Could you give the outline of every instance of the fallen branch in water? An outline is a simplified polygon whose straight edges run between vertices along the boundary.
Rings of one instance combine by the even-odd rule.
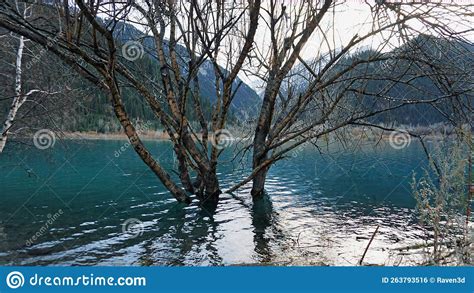
[[[371,237],[371,238],[367,246],[366,247],[364,252],[359,262],[359,265],[362,265],[362,263],[367,252],[377,232],[378,232],[379,226],[377,226]]]

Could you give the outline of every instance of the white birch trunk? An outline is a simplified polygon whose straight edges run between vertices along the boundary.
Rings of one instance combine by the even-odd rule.
[[[19,109],[25,102],[27,97],[24,95],[22,95],[22,60],[23,52],[25,41],[23,36],[20,36],[19,41],[19,46],[17,52],[16,58],[15,83],[15,96],[14,98],[6,119],[3,125],[0,135],[0,153],[2,152],[6,144],[9,130],[11,127],[17,114]]]

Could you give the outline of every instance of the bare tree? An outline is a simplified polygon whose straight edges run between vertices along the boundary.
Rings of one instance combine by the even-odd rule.
[[[18,44],[17,48],[15,49],[14,78],[14,95],[9,109],[0,131],[0,153],[2,153],[6,145],[9,133],[14,123],[20,109],[30,96],[40,94],[50,95],[55,93],[46,91],[39,89],[31,89],[25,92],[23,88],[23,69],[24,65],[23,58],[25,47],[28,40],[23,36],[16,36],[13,34],[9,33],[2,36],[1,39],[8,39],[6,38],[17,40]],[[31,15],[31,5],[27,3],[19,3],[16,0],[15,5],[16,12],[21,15],[26,19]]]
[[[178,161],[181,182],[188,192],[194,192],[194,185],[198,195],[204,195],[204,199],[217,200],[220,190],[216,171],[220,150],[216,144],[218,137],[212,137],[213,142],[208,150],[209,128],[214,134],[225,127],[232,101],[240,85],[235,86],[235,81],[252,47],[254,37],[256,32],[260,6],[260,1],[238,1],[230,3],[222,2],[213,3],[206,1],[193,1],[189,2],[169,1],[165,3],[151,5],[134,3],[133,7],[137,9],[146,21],[142,25],[151,31],[155,45],[156,54],[161,70],[160,81],[170,114],[168,121],[163,121],[169,135],[173,141]],[[197,72],[205,61],[213,67],[215,75],[215,94],[217,98],[213,106],[210,121],[205,118],[199,92],[199,82]],[[192,128],[187,117],[186,106],[190,97],[197,113],[200,129],[196,130]],[[191,183],[188,168],[192,168],[197,174],[195,182]],[[186,52],[178,54],[178,39],[184,47]],[[169,41],[165,43],[164,37],[169,28]],[[220,64],[220,59],[226,59],[225,69]],[[197,131],[201,132],[201,136],[195,135]],[[241,36],[235,34],[242,31]]]
[[[0,4],[0,26],[47,47],[49,39],[54,38],[55,42],[50,46],[49,50],[88,80],[108,94],[112,103],[115,114],[136,152],[178,201],[190,202],[187,192],[198,194],[203,201],[217,202],[220,191],[217,175],[217,161],[221,151],[216,142],[216,134],[210,139],[208,131],[217,132],[225,127],[232,101],[239,87],[237,77],[252,47],[259,17],[260,1],[219,2],[215,5],[206,1],[132,1],[114,1],[106,3],[77,0],[74,5],[61,1],[44,4],[33,4],[33,10],[37,14],[34,21],[28,21],[18,13],[10,1]],[[153,111],[169,136],[178,160],[181,187],[172,180],[170,174],[153,158],[141,139],[125,108],[122,97],[123,87],[131,87]],[[151,78],[132,64],[125,54],[119,54],[126,45],[118,38],[120,25],[125,21],[139,26],[151,34],[144,39],[153,38],[152,55],[160,66],[160,74]],[[210,121],[203,113],[197,73],[204,62],[211,64],[215,73],[216,101],[212,103],[212,111]],[[187,111],[189,102],[193,104],[198,116],[200,129],[193,129]],[[227,58],[225,67],[219,66],[221,58]],[[196,175],[195,181],[191,181],[191,171]],[[209,149],[209,139],[214,140]],[[44,14],[51,21],[45,21]]]
[[[8,133],[14,121],[19,109],[24,103],[28,95],[22,95],[22,89],[21,85],[22,79],[22,64],[23,52],[25,44],[25,40],[23,36],[20,35],[18,48],[16,53],[15,74],[15,96],[13,99],[11,106],[4,123],[2,127],[0,141],[0,152],[2,152],[6,144],[8,136]]]
[[[50,70],[51,60],[43,60],[41,65],[39,61],[46,55],[46,50],[38,50],[38,46],[23,36],[10,32],[2,30],[0,38],[2,41],[1,47],[2,51],[2,72],[0,73],[4,78],[2,84],[3,89],[0,102],[5,103],[9,102],[9,107],[5,114],[0,132],[0,153],[3,152],[9,137],[14,137],[21,136],[35,128],[37,124],[35,120],[39,120],[44,115],[48,120],[53,121],[52,115],[59,108],[65,105],[72,107],[75,103],[68,103],[73,99],[64,99],[64,95],[59,95],[66,92],[64,84],[60,85],[60,79],[50,82],[54,75],[48,73],[46,78],[42,78],[43,69],[47,68]],[[32,15],[32,4],[15,1],[13,7],[17,13],[26,19],[30,19]],[[61,96],[63,102],[50,102],[55,98]],[[58,126],[54,129],[60,130]]]
[[[423,31],[447,38],[461,40],[466,33],[472,31],[469,25],[463,21],[463,16],[469,16],[469,5],[429,3],[408,5],[384,2],[365,6],[372,12],[372,17],[361,32],[354,32],[349,41],[341,44],[336,43],[334,15],[342,4],[331,0],[310,2],[298,2],[293,5],[285,5],[284,1],[267,1],[262,11],[262,17],[270,42],[266,45],[256,46],[256,50],[249,57],[255,65],[246,72],[261,80],[264,85],[263,101],[253,140],[253,172],[249,177],[229,190],[230,193],[253,179],[252,196],[257,197],[263,193],[265,181],[269,169],[273,163],[283,158],[285,154],[304,143],[313,141],[322,136],[350,125],[376,126],[368,118],[409,105],[421,103],[436,105],[441,101],[458,97],[467,92],[456,92],[444,86],[438,95],[425,100],[414,100],[409,97],[394,97],[389,94],[391,88],[398,84],[406,84],[412,86],[414,80],[426,77],[435,80],[447,76],[448,72],[441,72],[432,60],[404,52],[394,55],[385,53],[393,43],[407,44]],[[391,76],[384,73],[370,74],[369,67],[378,62],[388,62],[392,68],[397,66],[397,60],[407,61],[405,72],[401,71]],[[300,56],[309,39],[318,40],[319,47],[310,46],[315,56],[314,62],[309,62]],[[367,84],[371,80],[384,80],[388,83],[385,88],[378,91],[370,91]],[[420,70],[407,79],[406,70],[414,66],[430,67],[430,73]],[[363,45],[371,42],[377,44],[368,54],[357,54],[357,50]],[[446,23],[453,19],[462,23],[461,29],[456,30]],[[297,66],[303,68],[303,73],[298,73]],[[469,105],[463,103],[464,110],[469,109]]]

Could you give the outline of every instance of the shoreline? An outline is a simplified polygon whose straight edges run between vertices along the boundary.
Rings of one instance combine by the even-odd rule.
[[[100,133],[92,131],[81,132],[79,131],[70,132],[66,131],[64,132],[57,133],[61,139],[76,140],[128,140],[127,136],[123,132],[105,133]],[[362,129],[354,128],[351,132],[352,138],[357,139],[363,139],[369,141],[382,139],[384,141],[389,141],[391,137],[390,133],[383,133],[380,130],[369,133]],[[170,140],[169,134],[161,130],[156,131],[139,132],[140,139],[146,141],[159,141]],[[424,139],[431,140],[438,140],[444,137],[439,133],[432,133],[421,135]],[[400,136],[408,136],[408,134],[402,132]],[[212,133],[210,133],[208,138],[212,138]],[[450,134],[446,137],[450,137],[454,134]],[[411,140],[415,140],[415,137],[411,137]]]
[[[89,131],[91,132],[61,132],[60,136],[62,139],[75,140],[127,140],[128,142],[128,138],[123,132],[115,133],[100,133]],[[169,140],[169,135],[163,132],[159,131],[150,132],[140,133],[140,139],[146,141],[161,140],[159,141],[165,140]]]

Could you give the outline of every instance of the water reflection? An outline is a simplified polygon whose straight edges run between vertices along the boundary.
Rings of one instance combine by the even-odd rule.
[[[253,202],[251,213],[254,236],[255,253],[258,255],[258,262],[265,263],[271,262],[273,257],[270,244],[271,240],[271,235],[265,235],[268,234],[268,230],[274,227],[273,222],[276,215],[274,214],[273,207],[271,200],[266,192],[261,198],[259,198]]]
[[[391,249],[414,242],[422,238],[413,210],[414,205],[408,183],[413,171],[423,167],[424,159],[416,145],[400,152],[391,150],[369,151],[325,157],[310,149],[299,152],[297,157],[287,162],[279,163],[271,170],[267,183],[267,194],[256,201],[252,201],[248,184],[234,194],[223,194],[218,205],[202,205],[196,200],[189,206],[176,203],[137,158],[133,151],[123,153],[119,158],[110,158],[121,143],[97,141],[74,153],[74,158],[59,153],[54,166],[34,154],[27,154],[25,160],[38,177],[30,178],[20,169],[0,173],[3,201],[0,211],[0,253],[0,264],[21,265],[223,265],[250,264],[305,265],[356,265],[375,227],[379,225],[380,229],[365,259],[369,264],[393,264]],[[61,208],[66,212],[49,230],[30,246],[24,245],[45,223],[48,214],[52,214]],[[231,186],[243,178],[248,170],[236,170],[232,167],[221,166],[222,188]],[[137,237],[130,237],[122,232],[122,224],[131,217],[143,222],[143,233]],[[163,157],[170,155],[172,151],[166,143],[156,143],[153,149]],[[10,166],[15,158],[1,157],[0,166]],[[165,167],[172,168],[172,162],[164,161]],[[67,158],[67,162],[61,162],[61,158]]]

